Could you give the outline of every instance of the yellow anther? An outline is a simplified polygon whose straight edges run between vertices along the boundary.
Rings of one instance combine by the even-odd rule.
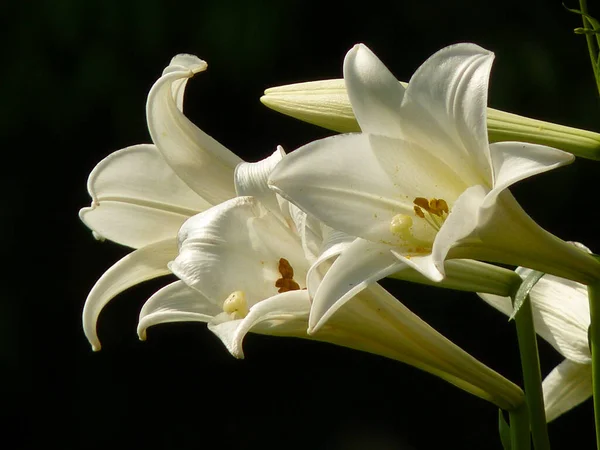
[[[242,319],[247,315],[249,311],[247,303],[244,292],[238,290],[231,293],[223,303],[223,311],[228,314],[230,314],[232,319]]]
[[[423,211],[420,207],[415,205],[414,207],[414,211],[417,216],[421,218],[424,218],[425,216]]]

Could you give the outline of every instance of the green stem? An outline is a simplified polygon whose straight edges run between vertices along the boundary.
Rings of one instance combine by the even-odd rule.
[[[543,396],[541,372],[539,362],[539,357],[537,345],[537,339],[534,327],[532,309],[529,297],[528,295],[523,304],[515,316],[515,320],[520,354],[526,400],[529,412],[532,436],[535,450],[550,450],[550,445],[547,429]]]
[[[591,62],[595,80],[597,85],[598,91],[600,95],[600,71],[598,65],[598,51],[595,46],[595,40],[598,38],[589,33],[585,35]],[[584,28],[594,29],[593,25],[589,21],[586,16],[588,14],[587,7],[587,0],[579,0],[580,8],[582,15],[582,19]]]
[[[511,450],[528,450],[531,448],[531,444],[529,428],[529,422],[527,406],[524,402],[519,408],[511,411],[509,411],[510,425]]]
[[[595,417],[596,434],[597,448],[600,449],[600,326],[596,326],[600,312],[600,281],[588,286],[588,290],[590,310],[591,322],[589,336],[592,355],[592,369],[593,391],[593,398]]]

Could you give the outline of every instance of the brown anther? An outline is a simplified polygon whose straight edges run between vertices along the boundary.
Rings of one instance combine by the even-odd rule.
[[[449,210],[448,205],[446,201],[442,199],[437,199],[437,206],[438,210],[444,213],[448,214],[449,212]]]
[[[428,212],[432,212],[430,210],[430,206],[429,201],[425,198],[422,197],[418,197],[414,199],[413,203],[424,210]]]
[[[278,269],[282,277],[275,281],[275,287],[279,288],[277,292],[281,293],[300,289],[300,286],[293,280],[294,272],[292,267],[288,261],[284,258],[280,258],[279,263]]]
[[[279,288],[278,291],[280,293],[297,290],[300,290],[300,286],[294,280],[290,279],[288,279],[280,278],[280,279],[276,281],[275,286]]]
[[[414,207],[414,211],[417,216],[421,218],[424,218],[425,216],[421,208],[420,207],[415,205]]]
[[[293,279],[294,273],[293,269],[289,262],[284,258],[280,258],[279,263],[278,269],[283,279]]]

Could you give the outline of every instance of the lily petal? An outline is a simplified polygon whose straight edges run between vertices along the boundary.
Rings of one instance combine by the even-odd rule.
[[[566,358],[578,364],[591,364],[591,356],[588,344],[588,330],[590,323],[589,306],[586,287],[578,283],[546,274],[538,282],[530,292],[534,323],[536,332]],[[478,295],[485,301],[509,317],[513,310],[511,300],[507,297],[479,293]]]
[[[268,157],[258,162],[252,163],[242,162],[235,168],[234,177],[235,188],[237,196],[253,196],[258,200],[271,212],[281,217],[280,206],[275,193],[268,187],[267,180],[274,167],[284,158],[285,152],[281,146],[278,146],[275,152]]]
[[[533,144],[521,142],[503,142],[490,145],[490,149],[493,169],[494,173],[494,191],[499,192],[507,188],[517,182],[534,175],[539,174],[572,163],[575,158],[572,154],[554,148]]]
[[[471,219],[475,225],[471,234],[456,242],[447,254],[450,258],[469,258],[514,265],[517,264],[589,285],[600,277],[600,263],[588,253],[542,229],[520,206],[507,189],[500,193],[492,192],[493,201],[484,200],[477,212],[474,207],[464,211],[464,223],[468,224]],[[440,255],[444,248],[440,243]],[[434,245],[435,254],[437,241]],[[466,225],[462,230],[468,230]]]
[[[209,324],[208,328],[219,337],[233,356],[237,358],[244,358],[242,343],[245,336],[249,331],[264,334],[279,336],[306,337],[306,326],[310,305],[307,291],[296,290],[283,293],[264,300],[254,305],[244,319]]]
[[[403,100],[405,89],[370,49],[362,44],[357,44],[346,55],[343,68],[345,84],[353,110],[361,130],[365,133],[377,134],[390,137],[402,136],[400,125],[401,119],[398,112]]]
[[[223,301],[234,291],[243,291],[250,306],[259,301],[277,294],[276,280],[281,277],[278,267],[280,258],[285,258],[295,270],[294,279],[303,284],[307,269],[300,241],[297,236],[278,219],[263,208],[257,200],[252,197],[236,197],[191,218],[182,227],[179,234],[180,253],[170,265],[171,271],[187,284],[200,292],[208,298]]]
[[[92,207],[82,208],[79,214],[82,221],[100,236],[122,245],[137,248],[175,236],[182,223],[189,217],[211,206],[187,186],[170,168],[154,145],[141,144],[125,148],[111,154],[95,166],[88,179],[88,191],[92,199]]]
[[[591,364],[578,364],[567,359],[554,368],[544,380],[542,384],[545,405],[546,419],[549,422],[583,402],[592,396],[592,371]]]
[[[100,350],[101,345],[97,335],[96,324],[101,311],[108,302],[120,293],[133,286],[142,282],[171,273],[166,265],[177,255],[177,247],[175,239],[168,239],[141,248],[130,253],[116,263],[104,273],[91,290],[85,302],[82,317],[84,332],[94,351]]]
[[[486,119],[487,93],[491,68],[494,58],[494,54],[474,44],[463,43],[449,46],[437,52],[425,61],[416,71],[410,79],[406,92],[402,110],[405,139],[414,140],[418,142],[431,142],[426,148],[435,148],[439,157],[452,167],[463,168],[464,179],[469,185],[482,184],[491,186],[492,179]]]
[[[390,224],[394,216],[400,213],[414,216],[413,201],[418,196],[437,196],[452,202],[466,187],[459,177],[443,163],[420,147],[400,140],[365,134],[352,134],[330,137],[304,146],[288,155],[275,167],[269,179],[270,187],[303,210],[336,229],[351,235],[379,242],[383,240],[391,244],[402,244],[402,240],[390,231]],[[412,164],[420,162],[428,166],[428,172]],[[405,161],[400,155],[407,155]]]
[[[149,92],[146,109],[148,126],[152,139],[167,162],[178,176],[193,190],[203,198],[213,204],[219,203],[235,196],[235,189],[232,181],[234,169],[242,160],[214,139],[206,134],[185,117],[181,109],[183,94],[187,81],[197,73],[206,70],[207,63],[192,55],[179,55],[174,58]]]
[[[318,331],[329,319],[334,313],[356,294],[364,289],[370,284],[400,270],[405,267],[404,263],[398,260],[391,254],[387,245],[374,243],[363,239],[357,238],[341,252],[340,256],[334,262],[314,294],[313,302],[310,315],[308,332],[312,334]]]
[[[146,330],[150,327],[162,323],[185,322],[190,321],[203,322],[207,323],[216,315],[223,311],[220,307],[205,297],[197,291],[189,287],[183,281],[176,281],[162,288],[149,298],[143,306],[140,312],[137,330],[138,335],[141,340],[146,340]]]

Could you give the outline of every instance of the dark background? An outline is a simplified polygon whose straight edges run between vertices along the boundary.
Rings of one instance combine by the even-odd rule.
[[[558,1],[532,0],[484,2],[479,0],[381,1],[356,2],[254,1],[55,0],[22,2],[10,0],[0,6],[2,58],[0,110],[2,215],[0,226],[4,264],[0,308],[0,447],[29,449],[192,448],[255,449],[501,449],[497,435],[497,409],[487,403],[401,363],[321,343],[251,335],[245,340],[246,360],[236,361],[202,324],[163,325],[150,330],[147,343],[138,342],[135,330],[140,306],[165,280],[135,287],[113,301],[100,316],[99,331],[104,350],[93,354],[81,330],[80,317],[85,298],[99,275],[128,250],[115,244],[97,242],[77,218],[77,211],[91,202],[86,191],[86,176],[100,159],[118,148],[149,141],[144,110],[147,92],[174,54],[189,51],[208,61],[210,69],[187,84],[186,113],[196,124],[245,159],[253,162],[271,153],[278,143],[288,150],[329,133],[269,111],[257,101],[265,87],[301,81],[340,77],[344,53],[356,42],[367,43],[399,78],[405,81],[424,59],[443,46],[467,40],[496,52],[489,102],[495,108],[600,132],[600,111],[584,38],[571,33],[581,19],[567,12]],[[388,281],[385,285],[433,326],[499,372],[520,384],[518,358],[512,324],[472,295]],[[546,228],[565,239],[583,241],[598,252],[596,163],[578,159],[572,166],[519,183],[513,192],[532,216]],[[593,411],[590,400],[549,426],[554,449],[593,448]],[[540,342],[544,374],[562,359],[547,345]],[[591,12],[598,15],[598,5],[590,1]]]

